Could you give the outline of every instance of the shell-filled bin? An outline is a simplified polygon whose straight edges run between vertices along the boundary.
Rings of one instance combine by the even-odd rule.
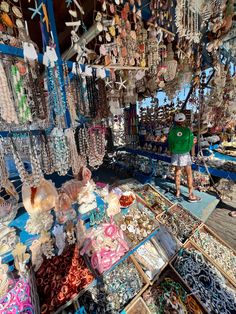
[[[140,197],[146,204],[157,216],[161,214],[172,206],[173,206],[173,203],[167,199],[167,198],[151,185],[147,184],[134,190],[138,197]]]
[[[180,204],[176,204],[171,207],[165,212],[158,216],[157,218],[159,222],[166,226],[166,227],[178,240],[180,243],[184,244],[199,226],[203,223],[198,219],[187,210]]]

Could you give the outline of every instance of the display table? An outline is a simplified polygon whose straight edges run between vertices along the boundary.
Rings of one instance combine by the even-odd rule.
[[[171,158],[167,155],[163,155],[147,151],[138,150],[124,147],[117,149],[117,151],[124,151],[133,155],[138,155],[150,158],[150,159],[163,161],[169,163],[171,162]],[[236,173],[222,170],[215,168],[208,167],[208,170],[210,174],[217,177],[224,178],[231,180],[236,181]],[[207,173],[206,167],[201,165],[194,164],[192,165],[192,169],[199,172],[206,173]]]

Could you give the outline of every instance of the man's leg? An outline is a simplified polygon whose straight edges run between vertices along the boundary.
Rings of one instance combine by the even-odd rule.
[[[176,193],[176,197],[180,197],[180,190],[181,174],[181,167],[175,166],[175,177]]]
[[[184,167],[185,169],[185,170],[187,177],[187,181],[189,192],[189,197],[192,197],[193,195],[193,182],[192,169],[190,165]]]

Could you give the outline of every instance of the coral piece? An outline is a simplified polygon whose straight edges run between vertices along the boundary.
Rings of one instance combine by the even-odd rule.
[[[57,225],[53,228],[53,233],[56,239],[56,245],[58,249],[58,255],[61,255],[65,247],[65,234],[63,228],[65,227]]]

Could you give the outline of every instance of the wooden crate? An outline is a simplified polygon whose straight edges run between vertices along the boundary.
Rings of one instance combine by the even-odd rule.
[[[139,297],[133,304],[129,305],[125,310],[127,314],[151,314],[150,310],[149,309],[146,304],[142,298],[143,297]]]
[[[168,258],[169,261],[177,254],[179,250],[182,246],[183,244],[169,231],[165,225],[160,224],[159,231],[159,233],[163,232],[167,232],[172,239],[175,243],[176,245],[176,249],[174,254],[170,256],[167,251],[167,247],[166,249],[163,244],[162,244],[158,238],[158,234],[151,239],[152,242],[158,244],[156,245],[160,245],[163,249],[165,253]]]
[[[177,210],[178,212],[178,206],[182,210],[190,217],[196,222],[196,226],[195,227],[189,235],[187,239],[185,241],[181,242],[181,240],[174,234],[172,232],[171,228],[167,225],[163,223],[162,218],[166,213],[162,213],[162,214],[157,216],[156,219],[162,224],[166,226],[166,227],[173,235],[181,244],[181,245],[187,242],[189,238],[195,231],[196,230],[202,225],[202,222],[197,218],[193,215],[186,209],[180,204],[173,204],[175,205],[171,206],[167,212],[170,216],[174,216],[173,215]]]
[[[167,255],[166,255],[164,250],[160,245],[155,242],[151,242],[153,241],[151,239],[150,241],[152,244],[157,250],[160,254],[160,255],[165,263],[164,264],[156,274],[157,275],[154,275],[153,279],[150,279],[146,273],[145,272],[145,271],[135,255],[136,252],[133,253],[132,258],[136,261],[143,271],[145,276],[146,276],[146,280],[148,281],[149,285],[152,285],[156,279],[167,265],[168,265],[168,259]]]
[[[184,280],[182,277],[175,268],[174,265],[174,263],[178,255],[177,253],[176,256],[172,258],[172,259],[169,264],[175,273],[180,277],[182,282],[184,282],[186,287],[188,287],[189,290],[193,292],[192,293],[205,310],[206,312],[207,313],[208,313],[207,309],[205,307],[204,302],[203,304],[198,295],[194,292],[192,290]],[[192,248],[202,253],[194,243],[189,240],[189,241],[184,244],[183,249],[190,249]],[[225,281],[228,287],[234,290],[234,288],[224,275],[223,272],[222,274],[225,279]],[[208,257],[204,255],[204,257],[208,262],[214,266],[211,262]]]
[[[193,296],[194,299],[204,314],[207,313],[207,312],[199,300],[193,295],[192,295],[191,290],[187,284],[186,286],[186,284],[181,277],[176,271],[169,263],[168,265],[164,271],[162,272],[154,283],[153,285],[160,285],[160,284],[165,278],[169,278],[179,283],[184,289],[188,294]]]
[[[145,184],[142,189],[149,189],[154,192],[152,193],[157,193],[160,198],[162,199],[165,204],[168,210],[171,206],[175,205],[171,202],[171,201],[162,194],[155,188],[151,185],[149,184]],[[134,190],[134,191],[139,198],[143,199],[143,200],[147,206],[148,207],[158,216],[158,215],[163,214],[161,213],[165,210],[161,210],[157,212],[157,210],[155,210],[154,205],[151,204],[147,202],[145,198],[141,195],[140,195],[137,193],[141,190],[139,188],[138,190]]]
[[[141,267],[137,262],[133,256],[131,254],[128,259],[135,267],[140,275],[140,276],[142,279],[143,285],[141,289],[137,294],[126,306],[126,307],[124,305],[124,308],[128,307],[132,306],[135,302],[144,292],[147,288],[149,286],[149,282],[148,278],[144,272]],[[123,309],[121,307],[120,311],[121,313]],[[80,305],[83,303],[80,304],[80,300],[78,300]],[[89,290],[87,287],[86,291]],[[105,276],[104,274],[103,276]],[[114,279],[115,281],[115,278]]]
[[[236,288],[236,281],[231,275],[224,271],[218,263],[201,247],[194,241],[194,234],[190,237],[190,241],[192,244],[194,246],[220,271],[235,288]],[[211,229],[204,224],[202,224],[196,232],[204,232],[209,234],[213,237],[224,246],[232,251],[236,257],[236,251],[232,248],[225,242]]]

